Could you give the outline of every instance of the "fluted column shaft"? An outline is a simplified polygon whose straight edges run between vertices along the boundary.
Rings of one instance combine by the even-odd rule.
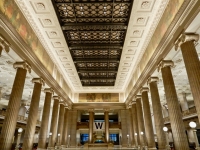
[[[58,136],[57,134],[57,140],[58,146],[61,144],[59,140],[58,142],[58,137],[59,139],[60,138],[61,141],[63,134],[64,119],[65,108],[63,107],[65,107],[63,103],[61,103],[60,106],[59,114],[58,127],[57,133],[60,134],[60,137],[59,137]]]
[[[140,139],[140,143],[141,147],[144,146],[146,146],[146,137],[145,137],[146,135],[144,126],[143,111],[142,112],[141,98],[137,98],[136,101],[137,116],[138,122],[138,131],[139,131],[138,135]],[[142,132],[145,134],[141,135],[141,133]]]
[[[54,103],[53,107],[52,116],[51,124],[50,131],[52,134],[48,147],[54,147],[56,141],[57,133],[57,127],[58,123],[57,125],[58,115],[59,103],[59,99],[54,98]]]
[[[163,132],[164,122],[162,112],[162,108],[161,106],[160,99],[158,91],[157,82],[155,81],[150,83],[149,84],[150,89],[152,104],[153,112],[154,116],[154,120],[155,126],[157,137],[158,146],[159,150],[163,150],[165,149],[167,144],[168,144],[166,140],[166,137],[164,131]]]
[[[129,128],[130,134],[129,132],[130,141],[130,145],[134,145],[135,146],[134,138],[133,127],[132,113],[132,109],[130,106],[129,110],[130,124]]]
[[[148,148],[154,148],[155,150],[155,144],[154,135],[152,121],[151,113],[150,108],[148,94],[148,93],[146,90],[141,92],[142,94],[143,109],[145,124],[145,128]]]
[[[187,41],[181,45],[181,49],[183,58],[185,65],[188,77],[194,101],[197,112],[198,118],[200,123],[200,100],[199,102],[200,94],[199,90],[200,88],[200,64],[197,51],[196,50],[194,45],[194,41]]]
[[[68,131],[68,107],[65,107],[64,121],[63,132],[62,141],[61,145],[65,145],[66,146],[67,145]]]
[[[17,71],[14,82],[10,97],[7,109],[6,114],[1,131],[0,140],[0,150],[10,150],[12,145],[12,142],[16,126],[18,114],[20,106],[20,102],[21,100],[24,87],[27,70],[22,68],[18,68]]]
[[[94,113],[95,112],[91,111],[89,113],[89,143],[92,143],[93,141],[93,127],[94,117]]]
[[[49,119],[51,104],[52,92],[48,91],[50,92],[46,92],[45,98],[43,111],[41,123],[39,135],[38,146],[38,148],[44,149],[46,148],[47,136],[48,129]]]
[[[133,130],[134,134],[133,132],[135,143],[137,140],[136,146],[140,145],[140,140],[139,136],[138,125],[137,112],[136,103],[133,103],[132,106],[132,116]]]
[[[37,122],[37,116],[36,114],[38,113],[40,97],[42,85],[42,83],[35,82],[34,85],[34,86],[31,102],[29,112],[28,118],[27,122],[24,136],[23,145],[22,149],[28,150],[32,150],[33,144],[33,140],[35,132],[35,130]]]
[[[109,112],[107,110],[104,112],[105,122],[105,139],[108,144],[109,142]]]
[[[175,87],[172,75],[170,66],[166,66],[161,69],[163,81],[166,97],[168,108],[169,115],[172,131],[174,139],[174,142],[176,150],[189,150],[189,147],[185,131],[184,123],[183,122],[179,104]]]

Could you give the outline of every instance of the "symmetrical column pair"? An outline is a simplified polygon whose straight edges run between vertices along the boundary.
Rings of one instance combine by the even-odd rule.
[[[93,130],[94,116],[94,109],[89,109],[89,143],[92,143],[93,141]],[[109,143],[109,109],[104,109],[104,113],[105,127],[105,139],[106,143]]]

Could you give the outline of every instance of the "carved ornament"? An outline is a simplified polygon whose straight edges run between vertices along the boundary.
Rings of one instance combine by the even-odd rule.
[[[147,92],[149,92],[149,88],[147,87],[143,87],[140,89],[140,93]]]
[[[55,91],[51,88],[45,88],[44,90],[45,94],[46,92],[51,93],[53,94],[54,92]]]
[[[39,83],[43,85],[44,87],[45,83],[44,80],[41,78],[33,78],[32,81],[32,83]]]
[[[0,50],[3,50],[4,49],[8,54],[10,45],[5,39],[6,38],[2,38],[4,37],[0,35]]]
[[[170,60],[163,60],[159,63],[158,68],[158,72],[162,69],[160,68],[169,67],[167,66],[173,67],[174,66],[174,62]]]
[[[59,100],[60,101],[61,100],[60,96],[53,96],[54,101],[55,100]]]
[[[21,68],[26,69],[30,74],[31,72],[31,67],[28,63],[24,61],[25,62],[15,62],[13,65],[14,69]]]
[[[152,82],[157,82],[158,83],[159,82],[159,78],[157,77],[149,77],[147,80],[147,85],[148,85]]]
[[[175,46],[175,50],[179,50],[177,49],[184,43],[188,41],[193,41],[197,42],[199,39],[199,34],[190,34],[184,33],[186,34],[181,34],[177,40],[176,39]]]

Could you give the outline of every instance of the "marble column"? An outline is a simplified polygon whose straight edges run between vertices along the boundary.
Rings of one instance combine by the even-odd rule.
[[[148,149],[156,149],[155,142],[153,127],[152,123],[152,119],[150,107],[148,95],[149,88],[145,87],[144,87],[142,88],[141,88],[140,92],[142,95],[143,112],[144,116],[145,124],[145,130],[147,141]]]
[[[199,121],[200,123],[200,103],[199,99],[200,95],[199,88],[200,90],[200,68],[199,57],[195,47],[194,42],[199,40],[199,35],[197,34],[182,34],[175,44],[175,48],[177,49],[179,45],[180,46],[186,70],[188,77],[191,90],[193,96],[194,102],[196,108]]]
[[[165,133],[163,130],[164,125],[164,121],[162,113],[162,109],[159,95],[158,91],[158,87],[157,85],[158,81],[159,81],[157,77],[150,77],[147,82],[148,86],[149,84],[150,89],[152,105],[153,110],[154,118],[155,127],[157,136],[158,148],[160,150],[165,150],[167,145],[168,145],[166,138]]]
[[[1,55],[3,50],[6,50],[4,51],[8,53],[10,49],[10,45],[6,40],[5,38],[0,35],[0,57]]]
[[[105,137],[106,143],[109,143],[109,109],[105,109],[104,112],[105,126]]]
[[[132,118],[133,120],[132,113],[132,105],[129,105],[129,115],[130,121],[130,125],[129,132],[130,130],[129,137],[130,141],[129,142],[130,146],[134,146],[135,147],[134,137],[133,128],[133,122]]]
[[[62,147],[66,147],[67,145],[68,131],[68,107],[66,106],[65,108],[64,121],[63,133],[62,138],[62,142],[61,143]]]
[[[188,141],[186,136],[184,124],[182,118],[182,114],[180,110],[180,106],[178,100],[178,99],[172,74],[171,69],[170,67],[173,66],[173,62],[169,60],[165,60],[161,61],[158,67],[160,68],[157,70],[161,70],[164,87],[165,92],[166,96],[166,99],[168,107],[169,117],[171,125],[173,135],[174,139],[174,144],[177,150],[189,150],[189,148]]]
[[[58,96],[53,96],[54,102],[52,114],[52,118],[51,122],[50,133],[52,133],[52,135],[49,141],[50,141],[48,147],[51,148],[55,146],[57,134],[57,127],[58,123],[57,125],[58,117],[58,113],[59,105],[60,97]]]
[[[32,79],[32,81],[34,83],[34,87],[32,97],[29,111],[28,118],[25,131],[23,145],[22,149],[28,150],[32,150],[33,144],[33,140],[34,138],[36,125],[38,116],[36,114],[38,113],[40,97],[41,93],[42,85],[44,85],[44,80],[41,78],[36,78]]]
[[[133,130],[134,134],[133,132],[134,138],[134,139],[136,147],[138,147],[140,144],[139,134],[138,127],[137,110],[136,107],[136,102],[133,102],[132,105],[132,120]]]
[[[136,106],[137,114],[138,128],[138,132],[139,130],[138,134],[140,141],[140,147],[145,147],[146,145],[146,134],[144,126],[143,112],[142,108],[141,99],[141,95],[138,95],[135,97],[136,101]],[[142,133],[144,134],[141,134]]]
[[[45,94],[45,98],[43,111],[41,123],[39,135],[38,145],[38,149],[45,149],[46,147],[47,140],[48,130],[49,119],[51,106],[51,101],[53,93],[54,92],[52,88],[47,88],[45,89],[44,90]]]
[[[10,97],[6,113],[4,121],[2,126],[0,138],[0,150],[10,150],[12,145],[12,142],[15,130],[16,127],[18,114],[20,106],[20,102],[21,100],[24,87],[27,70],[30,72],[30,66],[25,62],[17,62],[13,65],[16,70],[17,68],[17,72],[15,77],[13,86]]]
[[[93,129],[94,115],[94,109],[89,109],[89,143],[93,143]]]
[[[187,93],[183,92],[178,94],[180,102],[181,108],[182,111],[185,112],[189,112],[189,108],[186,96],[186,94]]]
[[[163,118],[169,117],[169,113],[167,108],[165,107],[167,106],[162,106]]]
[[[57,137],[57,143],[56,141],[57,144],[55,145],[60,146],[61,144],[61,142],[60,142],[62,138],[63,134],[64,120],[64,116],[65,110],[64,106],[65,108],[64,104],[65,106],[64,102],[60,102],[59,118],[58,123]],[[59,137],[58,135],[59,133],[60,135]]]

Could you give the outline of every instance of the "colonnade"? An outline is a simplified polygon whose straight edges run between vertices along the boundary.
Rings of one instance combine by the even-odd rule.
[[[67,147],[67,138],[66,134],[68,129],[67,126],[68,108],[66,104],[61,100],[60,96],[53,96],[54,92],[53,88],[45,88],[44,90],[45,94],[45,98],[43,112],[38,141],[38,149],[46,149],[47,138],[48,132],[48,128],[50,113],[51,104],[52,96],[54,100],[54,104],[52,113],[52,117],[50,129],[51,136],[49,136],[49,146],[50,148],[55,146],[56,142],[58,144],[56,146],[60,146]],[[28,63],[24,61],[25,62],[17,62],[12,66],[16,69],[16,73],[11,93],[6,113],[3,123],[0,136],[0,150],[10,150],[11,148],[14,134],[17,123],[17,119],[20,106],[27,72],[31,73],[31,67]],[[40,97],[42,89],[42,87],[45,83],[41,76],[40,78],[32,78],[32,82],[34,85],[29,112],[27,123],[26,125],[22,149],[28,150],[32,150],[33,145],[33,141],[37,122],[37,115],[39,108]],[[1,42],[0,47],[0,52],[4,49],[9,52],[8,43],[4,41],[0,41]],[[59,109],[59,114],[58,112]],[[57,122],[58,119],[58,124]]]
[[[163,130],[164,124],[161,105],[157,83],[158,81],[158,77],[150,76],[147,80],[148,87],[142,87],[140,91],[141,95],[136,95],[133,100],[129,105],[130,106],[133,124],[133,130],[134,134],[133,142],[136,147],[140,144],[140,147],[148,147],[148,149],[156,149],[155,146],[154,135],[152,125],[151,115],[148,96],[149,89],[150,87],[150,94],[151,96],[153,113],[155,121],[154,122],[157,135],[157,139],[158,145],[159,150],[166,150],[168,147],[166,136]],[[158,70],[161,71],[164,88],[168,109],[168,113],[171,125],[172,132],[174,141],[174,145],[176,150],[189,150],[189,146],[188,141],[186,134],[179,103],[171,70],[171,67],[175,64],[170,60],[162,60],[158,65]],[[175,47],[176,51],[180,47],[183,57],[192,93],[193,96],[198,118],[200,118],[200,103],[199,99],[200,95],[199,88],[200,90],[200,65],[198,55],[194,43],[194,42],[199,40],[199,35],[193,34],[182,34],[175,43]],[[136,139],[138,135],[139,139]]]

